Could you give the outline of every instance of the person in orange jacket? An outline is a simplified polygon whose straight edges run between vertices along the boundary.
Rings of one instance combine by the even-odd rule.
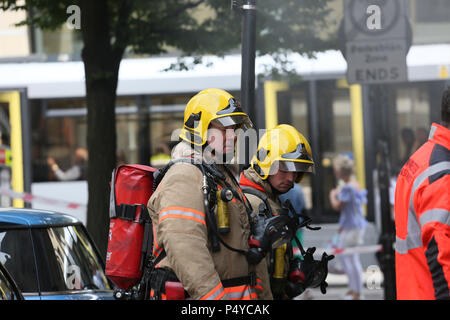
[[[403,167],[397,179],[395,198],[396,251],[396,273],[397,299],[404,300],[417,300],[450,299],[450,173],[450,87],[443,93],[441,109],[441,125],[433,123],[431,129],[428,141],[419,148],[409,159]]]

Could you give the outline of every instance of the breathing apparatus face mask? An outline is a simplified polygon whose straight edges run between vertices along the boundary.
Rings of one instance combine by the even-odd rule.
[[[328,274],[328,261],[332,260],[334,257],[333,255],[329,255],[324,252],[320,260],[315,260],[313,256],[316,249],[315,247],[306,249],[308,250],[302,254],[303,260],[299,262],[299,269],[306,277],[302,285],[306,288],[309,287],[313,288],[320,287],[322,293],[325,294],[326,292],[326,288],[328,285],[326,281],[326,278]]]
[[[255,242],[252,242],[253,246],[259,248],[261,252],[267,252],[289,242],[293,239],[298,228],[302,226],[300,219],[300,215],[296,214],[295,211],[290,212],[289,205],[292,206],[288,200],[283,205],[280,214],[267,218],[266,217],[264,204],[261,204],[259,210],[259,214],[252,214],[252,238]]]
[[[275,249],[280,246],[284,244],[289,242],[293,237],[295,230],[289,227],[289,217],[283,215],[280,215],[267,219],[265,232],[270,240],[268,240],[271,245],[271,249]]]

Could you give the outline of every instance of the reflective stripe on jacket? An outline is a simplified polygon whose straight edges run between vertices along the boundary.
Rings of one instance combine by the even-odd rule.
[[[450,130],[437,124],[433,124],[428,141],[413,154],[401,170],[397,180],[395,196],[396,250],[396,269],[397,299],[437,299],[450,298],[449,284],[450,280]]]

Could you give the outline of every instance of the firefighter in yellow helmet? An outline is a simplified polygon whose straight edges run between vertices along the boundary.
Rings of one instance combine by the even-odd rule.
[[[254,210],[263,204],[264,213],[267,218],[280,215],[282,208],[278,195],[286,193],[297,183],[302,179],[305,173],[314,172],[314,163],[309,143],[300,132],[290,125],[282,124],[266,132],[259,141],[256,154],[251,161],[251,166],[242,173],[240,179],[241,187]],[[299,261],[294,259],[290,241],[271,251],[267,256],[269,271],[271,278],[272,295],[276,299],[286,299],[301,294],[311,281],[312,274],[298,266]]]
[[[222,89],[207,89],[200,92],[190,99],[185,109],[184,124],[180,134],[181,142],[172,150],[172,162],[159,173],[163,176],[148,203],[148,207],[153,224],[154,234],[153,250],[155,267],[151,282],[151,296],[157,299],[178,299],[182,296],[198,299],[214,300],[223,299],[272,299],[266,262],[254,265],[249,264],[246,255],[250,233],[249,214],[250,207],[228,167],[227,161],[233,158],[236,139],[236,128],[248,129],[252,127],[252,123],[232,95]],[[177,295],[177,290],[186,294]]]

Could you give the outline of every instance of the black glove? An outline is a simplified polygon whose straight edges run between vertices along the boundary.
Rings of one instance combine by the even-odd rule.
[[[278,279],[280,278],[273,278],[272,276],[271,281],[271,289],[274,300],[282,300],[286,299],[286,294],[285,289],[288,282],[286,278]]]

